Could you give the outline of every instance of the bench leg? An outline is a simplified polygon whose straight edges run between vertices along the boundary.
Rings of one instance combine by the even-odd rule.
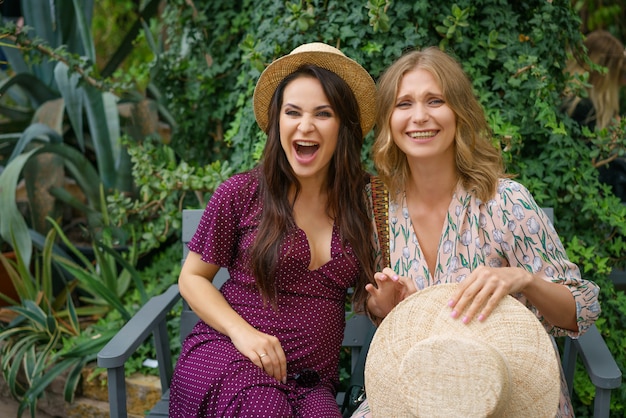
[[[570,337],[566,337],[565,340],[563,353],[562,360],[562,366],[570,397],[572,396],[573,390],[573,386],[574,376],[576,368],[576,362],[578,354],[578,350],[576,346]]]
[[[594,418],[609,418],[610,406],[611,390],[596,387],[596,390],[594,402]]]
[[[108,369],[108,388],[110,411],[110,418],[127,418],[125,375],[124,366]]]

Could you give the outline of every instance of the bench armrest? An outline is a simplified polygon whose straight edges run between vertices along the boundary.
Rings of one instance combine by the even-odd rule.
[[[97,356],[97,365],[107,369],[110,412],[111,417],[127,417],[126,404],[126,390],[124,364],[152,332],[155,337],[155,341],[162,391],[166,391],[169,387],[169,383],[172,373],[172,364],[166,322],[167,315],[181,298],[177,285],[172,285],[162,294],[152,297],[116,334],[100,351]]]
[[[609,416],[611,390],[620,387],[622,379],[622,373],[594,323],[578,340],[567,337],[565,341],[562,362],[565,376],[571,396],[577,356],[580,354],[583,364],[592,382],[596,388],[596,393],[594,401],[594,417]]]

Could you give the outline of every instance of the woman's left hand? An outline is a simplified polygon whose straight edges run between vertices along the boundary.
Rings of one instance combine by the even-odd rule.
[[[410,278],[398,276],[392,269],[387,267],[381,272],[375,273],[374,277],[376,286],[370,283],[364,287],[368,293],[367,307],[369,312],[376,317],[383,319],[395,306],[409,295],[416,292],[415,284]]]
[[[451,316],[456,318],[460,316],[464,323],[468,323],[477,315],[479,321],[485,320],[496,307],[502,298],[509,294],[521,292],[535,278],[530,272],[518,267],[493,267],[479,266],[460,283],[457,291],[448,303],[452,309]]]

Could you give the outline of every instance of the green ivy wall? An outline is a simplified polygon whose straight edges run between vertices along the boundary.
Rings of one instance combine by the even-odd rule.
[[[337,46],[368,69],[374,78],[405,51],[417,47],[437,45],[458,57],[473,80],[476,93],[485,108],[491,125],[502,147],[509,170],[532,191],[540,205],[554,207],[557,227],[571,258],[581,266],[584,276],[600,284],[603,315],[597,324],[623,371],[626,364],[626,298],[623,292],[616,292],[607,276],[614,265],[623,266],[626,252],[626,210],[605,186],[598,182],[596,169],[592,166],[589,146],[571,121],[559,112],[560,94],[567,81],[562,73],[569,46],[581,45],[581,19],[568,0],[503,1],[495,0],[386,1],[382,0],[236,1],[229,2],[169,0],[163,16],[167,46],[159,56],[153,71],[153,80],[162,94],[162,99],[178,124],[170,143],[183,160],[197,164],[228,160],[236,172],[250,168],[258,157],[265,138],[254,122],[251,99],[255,82],[265,65],[304,42],[319,41]],[[590,415],[592,385],[582,377],[575,384],[575,399],[578,417]],[[620,417],[626,404],[626,387],[613,392],[613,409]],[[367,147],[363,155],[365,164],[370,168]],[[624,129],[617,135],[623,146]],[[605,152],[591,145],[592,153]]]

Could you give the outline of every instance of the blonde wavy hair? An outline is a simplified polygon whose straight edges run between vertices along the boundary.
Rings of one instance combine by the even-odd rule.
[[[379,175],[390,191],[402,191],[410,177],[410,169],[406,156],[394,142],[390,127],[390,118],[395,108],[396,98],[401,80],[406,73],[416,69],[426,70],[432,75],[441,87],[444,99],[456,116],[456,133],[454,139],[456,170],[464,188],[485,202],[494,197],[499,177],[506,177],[501,151],[493,145],[491,131],[486,120],[484,111],[473,92],[471,82],[458,61],[436,47],[430,47],[425,49],[408,52],[396,61],[383,73],[378,82],[376,137],[372,150],[373,160]]]
[[[598,30],[588,34],[584,42],[590,60],[594,63],[606,68],[606,73],[593,70],[584,61],[580,53],[576,53],[573,58],[568,61],[565,71],[572,75],[581,75],[588,71],[589,75],[588,81],[590,86],[585,88],[593,106],[592,112],[584,122],[589,123],[595,119],[597,129],[606,128],[619,113],[619,98],[620,80],[622,72],[626,70],[625,64],[626,62],[624,45],[608,31]],[[570,96],[566,106],[566,112],[571,116],[582,97]]]

